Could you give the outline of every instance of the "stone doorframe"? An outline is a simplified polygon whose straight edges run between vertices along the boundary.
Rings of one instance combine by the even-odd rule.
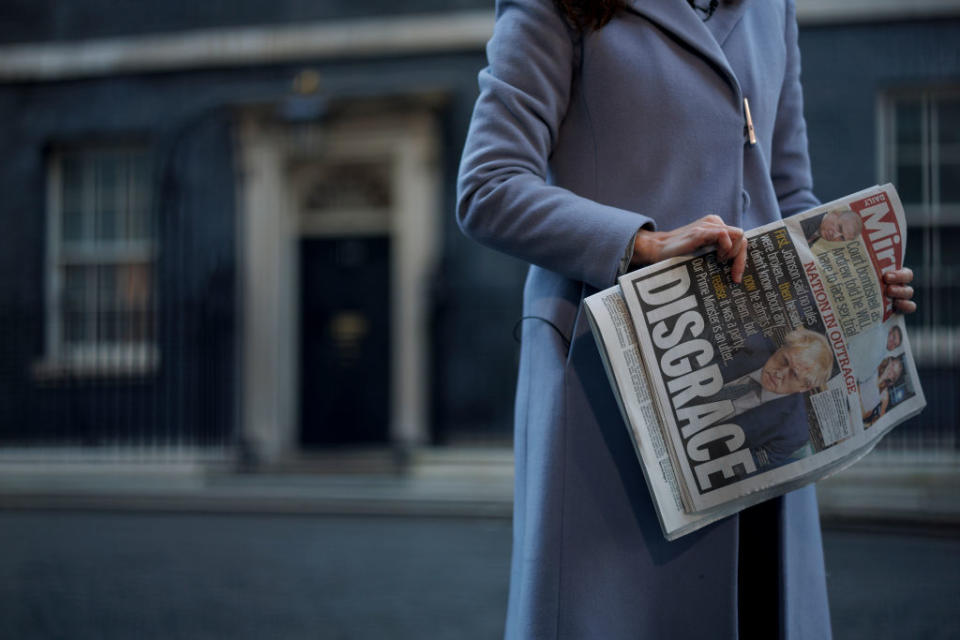
[[[412,447],[427,442],[430,400],[429,339],[429,285],[438,254],[439,226],[439,192],[438,135],[433,117],[429,112],[382,114],[344,118],[328,124],[280,124],[265,110],[247,109],[240,114],[238,124],[238,251],[241,384],[238,422],[244,442],[260,461],[272,462],[296,452],[299,429],[298,365],[299,327],[299,239],[304,235],[344,236],[364,231],[350,224],[348,216],[332,216],[328,224],[306,219],[300,212],[296,196],[299,180],[295,167],[311,160],[389,161],[392,204],[383,222],[391,242],[390,338],[391,342],[390,413],[389,436],[392,447]]]

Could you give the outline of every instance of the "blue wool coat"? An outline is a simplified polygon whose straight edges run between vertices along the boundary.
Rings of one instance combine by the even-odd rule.
[[[515,422],[516,475],[513,553],[506,637],[523,638],[736,638],[737,630],[738,516],[669,543],[660,531],[640,469],[605,375],[580,303],[585,295],[612,284],[638,227],[675,228],[710,213],[748,229],[814,206],[799,78],[800,68],[793,0],[727,0],[705,24],[684,0],[627,0],[628,7],[603,28],[580,35],[568,28],[550,0],[497,0],[497,18],[462,159],[458,181],[458,219],[464,231],[482,243],[532,263],[524,291],[524,315],[543,318],[524,322]],[[809,488],[784,496],[768,532],[779,539],[783,637],[824,639],[830,636],[820,532],[814,492]],[[758,144],[746,144],[743,100],[748,97]]]

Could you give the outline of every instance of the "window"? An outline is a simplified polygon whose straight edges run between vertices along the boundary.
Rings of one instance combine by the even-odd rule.
[[[955,90],[919,91],[891,95],[888,100],[887,114],[888,124],[886,137],[888,142],[886,174],[895,183],[905,206],[913,216],[912,222],[924,224],[946,223],[956,225],[960,224],[960,88]]]
[[[960,364],[960,87],[891,92],[881,100],[881,180],[895,183],[904,206],[909,226],[906,262],[915,272],[914,284],[919,312],[907,316],[911,344],[924,386],[928,405],[923,414],[895,430],[879,447],[888,454],[901,455],[912,464],[956,460],[960,437],[957,421],[957,387],[960,382],[956,367]]]
[[[64,150],[54,153],[50,160],[49,188],[47,365],[82,372],[148,371],[156,366],[155,279],[156,236],[152,210],[150,173],[146,151],[134,148],[94,148]]]
[[[955,331],[960,324],[960,230],[960,87],[892,92],[882,101],[882,127],[881,180],[894,182],[905,208],[910,228],[906,259],[907,265],[914,269],[919,312],[907,320],[917,328],[920,341],[918,358],[932,364],[946,358],[960,360],[960,332]],[[936,343],[936,349],[925,349],[923,343],[929,339]]]

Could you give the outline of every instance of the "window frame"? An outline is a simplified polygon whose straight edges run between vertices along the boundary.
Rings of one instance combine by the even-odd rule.
[[[915,284],[929,291],[935,289],[938,282],[951,280],[955,267],[942,266],[939,229],[960,227],[960,203],[943,204],[939,197],[939,150],[937,110],[931,107],[944,98],[960,100],[960,83],[945,84],[941,83],[890,88],[879,93],[877,104],[877,152],[876,169],[879,183],[896,182],[898,154],[896,118],[896,108],[898,103],[907,99],[921,101],[921,186],[923,200],[920,204],[903,202],[908,225],[913,231],[909,234],[910,242],[927,242],[926,255],[930,257],[931,270],[921,269]],[[917,364],[926,367],[954,367],[960,360],[960,325],[935,324],[930,319],[922,326],[911,330],[911,345]],[[937,234],[938,242],[931,242],[931,234]],[[928,304],[937,304],[935,299]]]
[[[881,183],[895,182],[896,174],[897,153],[896,104],[905,99],[920,99],[922,107],[923,132],[921,141],[923,200],[920,204],[903,202],[909,225],[922,226],[960,226],[960,202],[943,205],[939,198],[939,191],[932,182],[939,182],[939,173],[932,161],[939,158],[938,123],[935,109],[929,107],[945,97],[960,100],[960,84],[937,84],[892,88],[880,93],[878,104],[878,137],[877,174]],[[930,127],[934,129],[931,134]]]
[[[132,143],[88,144],[53,147],[46,157],[46,198],[47,202],[44,279],[45,283],[44,336],[44,355],[34,366],[34,374],[40,378],[68,376],[93,377],[107,375],[146,375],[155,373],[159,366],[159,350],[156,333],[158,309],[155,270],[159,253],[155,224],[147,240],[121,240],[113,246],[99,244],[96,239],[76,242],[66,251],[62,234],[64,206],[63,197],[63,165],[65,157],[71,154],[89,155],[86,161],[92,161],[99,154],[116,154],[131,153],[142,154],[149,160],[149,151],[146,145]],[[125,265],[140,263],[152,266],[151,302],[147,311],[153,315],[154,333],[152,339],[139,341],[119,341],[104,343],[95,338],[67,345],[63,333],[64,301],[64,266],[69,265]],[[153,208],[152,186],[148,178],[145,207]],[[84,202],[84,208],[91,212],[95,204]]]

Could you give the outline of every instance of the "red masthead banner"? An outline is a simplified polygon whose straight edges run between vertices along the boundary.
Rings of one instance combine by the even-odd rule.
[[[886,287],[882,275],[888,271],[900,268],[903,263],[903,254],[902,235],[892,206],[885,192],[880,192],[871,197],[850,203],[850,208],[859,215],[863,222],[862,234],[872,262],[878,274],[881,274],[881,286],[884,297],[884,322],[893,314],[892,300],[885,295]]]

